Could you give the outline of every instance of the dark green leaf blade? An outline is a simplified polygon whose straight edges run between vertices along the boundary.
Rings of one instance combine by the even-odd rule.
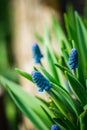
[[[66,73],[66,74],[68,78],[71,85],[71,87],[73,91],[78,98],[81,102],[83,106],[86,104],[87,104],[87,92],[84,88],[84,87],[74,76],[67,72]]]

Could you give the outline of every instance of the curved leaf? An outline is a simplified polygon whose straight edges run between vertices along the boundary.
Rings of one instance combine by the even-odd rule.
[[[52,122],[41,107],[37,99],[26,92],[18,85],[12,82],[7,80],[4,78],[0,76],[0,83],[8,92],[12,98],[13,100],[19,108],[34,124],[38,129],[39,130],[45,130],[45,129],[49,130],[52,124]]]

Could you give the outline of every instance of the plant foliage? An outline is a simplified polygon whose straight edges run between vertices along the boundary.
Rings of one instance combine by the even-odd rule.
[[[52,22],[53,32],[56,40],[56,44],[55,46],[61,51],[61,55],[56,52],[53,48],[51,42],[51,34],[50,27],[46,26],[44,35],[43,37],[38,34],[39,35],[36,34],[37,38],[42,42],[42,46],[45,48],[45,52],[44,57],[46,60],[47,64],[46,68],[40,61],[40,64],[38,68],[34,67],[34,71],[39,71],[45,78],[40,79],[36,78],[37,75],[35,75],[35,82],[34,81],[31,74],[30,74],[19,69],[15,69],[18,73],[26,78],[30,81],[34,83],[39,84],[39,88],[43,86],[41,79],[44,79],[44,85],[46,89],[45,82],[52,84],[50,88],[46,90],[43,89],[43,94],[45,90],[48,98],[48,100],[47,101],[41,98],[36,96],[32,96],[28,93],[23,90],[20,86],[8,80],[1,76],[0,77],[0,83],[4,88],[9,93],[13,100],[19,108],[33,123],[38,130],[48,130],[53,129],[58,126],[61,130],[86,130],[87,128],[87,63],[86,59],[87,47],[87,39],[86,37],[87,33],[87,29],[78,13],[72,11],[72,13],[69,12],[64,14],[65,24],[67,33],[67,37],[66,35],[57,19],[53,16],[52,18]],[[72,54],[70,61],[70,65],[75,62],[76,63],[77,58],[78,60],[78,68],[70,68],[68,63],[70,52],[72,48],[76,49],[78,53],[78,58],[76,57],[74,62],[73,53]],[[35,49],[35,53],[37,52]],[[55,124],[57,125],[52,125]],[[41,80],[41,84],[40,83]]]

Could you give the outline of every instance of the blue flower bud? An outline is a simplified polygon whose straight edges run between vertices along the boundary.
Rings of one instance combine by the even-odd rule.
[[[59,126],[55,124],[53,124],[51,128],[51,130],[60,130]]]
[[[37,91],[42,92],[44,90],[49,90],[51,87],[51,85],[47,79],[38,71],[33,71],[31,75],[32,75],[32,78],[34,82],[37,86],[38,88],[39,86],[39,90]]]
[[[70,55],[68,63],[70,68],[73,69],[77,68],[78,66],[78,53],[76,49],[74,48],[73,48],[70,53]]]
[[[35,61],[35,63],[40,63],[40,61],[43,56],[43,53],[42,55],[39,47],[37,43],[34,43],[32,46],[32,51],[33,57]]]

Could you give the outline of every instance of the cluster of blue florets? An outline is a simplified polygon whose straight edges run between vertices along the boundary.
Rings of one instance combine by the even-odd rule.
[[[35,63],[38,63],[36,64],[40,63],[41,59],[42,57],[43,59],[43,54],[41,52],[39,47],[37,43],[34,43],[32,46],[32,51],[33,57],[35,61]]]
[[[39,86],[39,90],[37,91],[42,92],[44,90],[49,90],[51,88],[51,84],[49,83],[48,79],[47,79],[38,71],[33,71],[31,75],[32,75],[32,78],[34,82],[37,86],[38,88]]]
[[[77,68],[78,66],[78,53],[76,49],[74,48],[73,48],[70,53],[69,59],[68,63],[70,68],[73,69]]]
[[[53,124],[51,128],[51,130],[60,130],[59,126],[55,124]]]

